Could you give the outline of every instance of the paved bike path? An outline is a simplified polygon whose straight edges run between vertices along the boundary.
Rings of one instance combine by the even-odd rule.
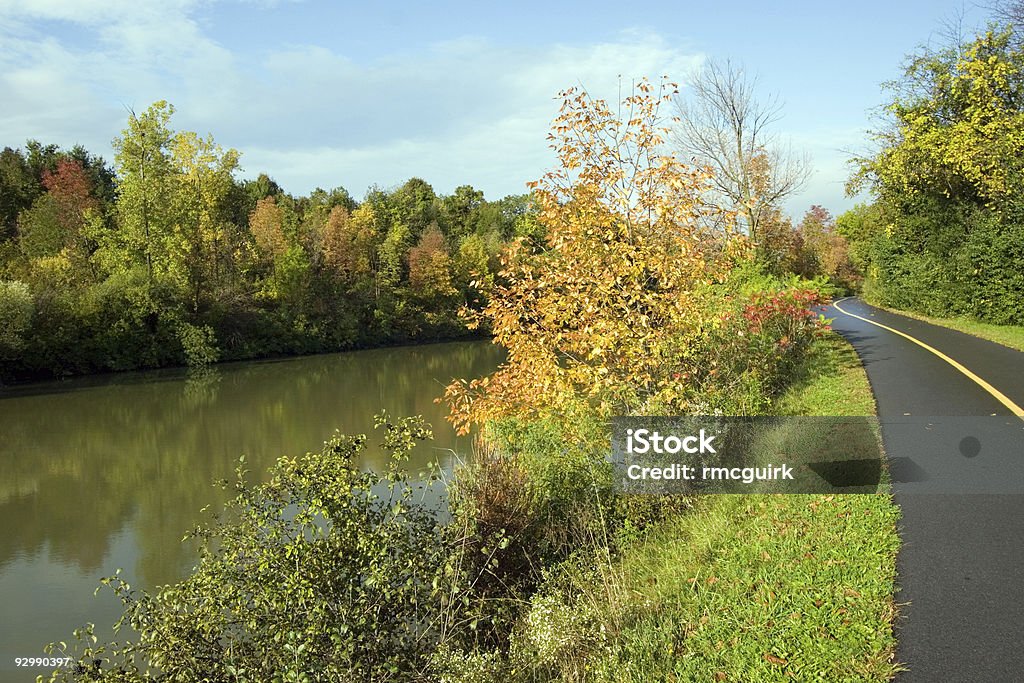
[[[897,659],[909,669],[897,677],[897,683],[1024,680],[1024,463],[1024,421],[1014,416],[1014,407],[1024,406],[1024,353],[985,340],[871,307],[856,299],[847,299],[825,309],[825,315],[834,319],[832,328],[851,342],[864,363],[876,400],[894,480],[894,497],[901,510],[901,550],[897,559],[899,616],[896,623]],[[946,448],[927,438],[917,439],[906,422],[928,416],[1005,416],[979,420],[980,452],[963,446],[971,436]],[[939,471],[943,457],[954,464],[966,490],[986,490],[996,480],[1008,494],[926,492],[913,476],[901,478],[895,465],[910,462],[914,469]],[[954,360],[1007,400],[1002,400],[942,358],[909,339],[870,323],[879,323],[906,334]],[[931,421],[923,429],[966,429],[969,417]]]

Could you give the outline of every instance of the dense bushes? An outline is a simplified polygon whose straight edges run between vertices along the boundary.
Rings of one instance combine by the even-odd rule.
[[[877,303],[938,316],[970,316],[1001,324],[1024,324],[1024,248],[1024,215],[1020,199],[1024,186],[1024,139],[1018,134],[1024,124],[1024,108],[1019,94],[1024,86],[1024,53],[1009,29],[988,32],[961,43],[912,55],[902,79],[892,86],[893,100],[887,107],[892,124],[876,134],[880,150],[874,157],[863,159],[851,187],[869,185],[877,197],[874,206],[856,208],[840,222],[866,269],[865,295]]]
[[[28,286],[24,283],[16,281],[0,281],[0,331],[0,358],[7,358],[20,351],[24,344],[23,334],[29,327],[33,314],[34,304]]]
[[[784,286],[778,281],[762,290],[725,297],[718,325],[688,351],[693,413],[739,415],[767,413],[773,397],[789,382],[813,340],[825,329],[821,315],[815,308],[826,301],[821,290],[805,286]]]
[[[463,618],[472,611],[473,588],[501,545],[470,548],[459,543],[455,525],[442,526],[438,510],[421,502],[435,478],[419,483],[404,470],[405,458],[416,441],[429,437],[429,429],[417,420],[381,421],[386,430],[383,446],[392,453],[390,468],[380,474],[361,471],[355,461],[366,437],[335,435],[319,453],[279,460],[264,485],[246,483],[242,469],[237,481],[223,483],[237,493],[213,522],[192,532],[201,543],[198,568],[184,581],[150,593],[134,591],[117,576],[106,580],[126,605],[121,627],[135,632],[121,643],[95,645],[89,628],[81,631],[77,666],[56,672],[51,680],[104,681],[166,680],[298,681],[303,680],[409,680],[424,672],[429,656],[441,643],[459,642],[476,625]]]
[[[968,316],[999,324],[1021,324],[1024,320],[1024,278],[1020,266],[1024,261],[1024,221],[1009,214],[999,214],[984,208],[975,208],[930,215],[911,215],[897,217],[886,226],[878,227],[861,248],[866,252],[867,270],[864,292],[867,299],[879,304],[941,317]],[[943,228],[940,234],[933,234],[933,223],[941,219]]]

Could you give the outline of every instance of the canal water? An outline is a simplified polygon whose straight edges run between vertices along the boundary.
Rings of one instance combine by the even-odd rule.
[[[469,439],[457,437],[444,419],[446,407],[433,403],[453,377],[474,378],[492,371],[503,358],[501,349],[483,340],[363,351],[280,360],[227,364],[197,378],[178,370],[81,379],[0,389],[0,681],[30,681],[50,669],[15,667],[16,658],[40,657],[45,643],[72,640],[73,630],[91,621],[102,638],[120,613],[120,603],[108,589],[93,596],[100,579],[119,569],[132,586],[147,589],[179,580],[194,563],[194,548],[181,539],[201,518],[202,507],[222,503],[227,495],[212,483],[232,476],[243,453],[252,477],[260,477],[278,456],[317,451],[336,429],[349,434],[366,433],[374,443],[373,415],[385,408],[392,416],[423,415],[434,428],[435,439],[417,450],[409,466],[420,469],[433,459],[449,469],[470,450]],[[385,455],[370,448],[360,463],[366,468],[383,468]]]

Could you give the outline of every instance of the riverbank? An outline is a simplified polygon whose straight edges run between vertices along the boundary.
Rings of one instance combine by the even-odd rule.
[[[412,349],[448,344],[490,342],[492,338],[485,332],[466,330],[464,334],[418,341],[401,340],[302,353],[279,353],[248,357],[221,358],[216,362],[200,368],[194,368],[182,363],[129,369],[100,369],[80,374],[66,374],[57,376],[47,373],[26,376],[6,382],[0,376],[0,397],[25,393],[59,391],[70,382],[77,386],[98,385],[125,380],[145,382],[214,375],[240,366],[252,364],[285,362],[298,359],[322,357],[355,352]]]
[[[287,651],[273,644],[283,628],[310,652],[295,671],[333,670],[337,646],[349,648],[352,675],[368,674],[380,656],[392,662],[402,680],[424,675],[448,682],[559,680],[686,680],[714,676],[714,680],[788,680],[794,676],[856,674],[860,680],[885,681],[893,674],[892,598],[897,514],[888,495],[753,495],[631,501],[607,494],[587,450],[570,451],[549,423],[513,427],[521,457],[509,459],[498,450],[478,450],[472,467],[463,466],[455,479],[453,521],[440,525],[405,494],[380,496],[380,491],[403,491],[411,483],[398,472],[387,475],[398,488],[380,488],[381,476],[349,469],[360,440],[334,440],[321,453],[279,460],[262,484],[243,484],[231,514],[253,515],[259,534],[218,522],[197,538],[238,544],[238,557],[219,545],[186,580],[140,602],[129,597],[126,614],[162,629],[227,629],[229,649],[207,656],[176,639],[135,646],[140,662],[172,655],[182,665],[207,674],[213,660],[219,668],[258,664],[268,672],[288,670]],[[849,347],[830,334],[815,341],[787,391],[776,402],[780,414],[862,414],[872,405],[864,375]],[[391,445],[406,453],[418,428],[412,423],[388,421],[401,437]],[[413,621],[362,622],[358,616],[385,607]],[[286,556],[306,569],[280,585],[276,568]],[[305,540],[296,523],[313,532],[318,514],[330,515],[334,525]],[[179,611],[178,604],[203,605],[216,593],[216,612]],[[295,523],[273,516],[277,505],[299,505]],[[254,592],[267,599],[258,606],[230,602]],[[294,606],[301,603],[318,615],[315,628]],[[265,569],[236,573],[240,561],[247,567],[258,556]],[[421,580],[408,583],[410,560]],[[338,644],[321,639],[338,627]],[[412,535],[404,520],[411,513],[417,530]],[[581,433],[597,426],[578,421]],[[386,459],[374,469],[390,472]],[[367,548],[355,555],[340,548]],[[502,444],[500,428],[490,442]]]

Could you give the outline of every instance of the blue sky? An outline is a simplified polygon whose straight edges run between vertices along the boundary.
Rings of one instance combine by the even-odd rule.
[[[898,75],[905,55],[936,37],[959,14],[968,32],[986,22],[984,10],[947,0],[896,2],[669,3],[553,2],[313,2],[241,0],[0,0],[0,146],[21,146],[28,137],[67,146],[79,143],[111,160],[110,141],[124,127],[127,107],[140,111],[158,98],[175,104],[174,128],[213,134],[218,143],[241,150],[245,177],[267,172],[292,194],[342,185],[358,198],[373,184],[387,188],[419,175],[444,194],[461,184],[472,184],[493,199],[521,191],[554,164],[544,136],[557,108],[552,96],[561,88],[582,83],[594,94],[614,99],[619,78],[668,75],[684,84],[688,72],[708,58],[729,58],[757,77],[764,96],[775,92],[785,105],[777,133],[813,159],[815,172],[805,190],[785,206],[797,218],[813,202],[840,213],[854,203],[843,194],[848,152],[867,150],[871,112],[885,100],[879,84]]]

